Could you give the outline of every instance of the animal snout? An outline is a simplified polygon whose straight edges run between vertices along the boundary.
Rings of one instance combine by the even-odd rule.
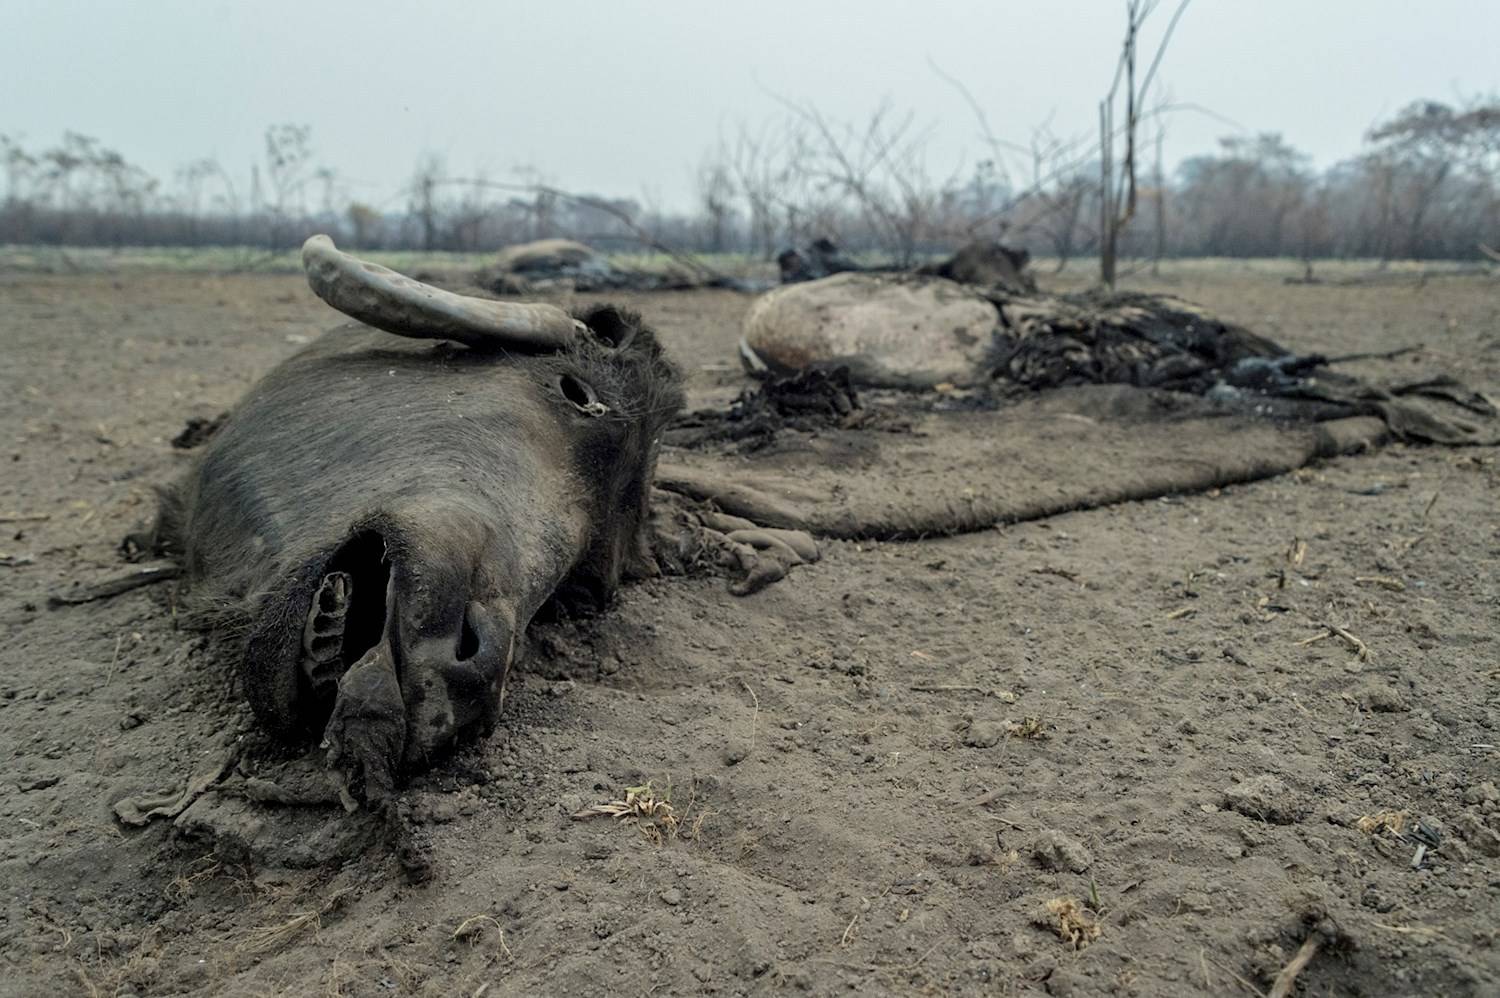
[[[395,655],[398,662],[408,725],[406,757],[408,764],[425,763],[436,753],[448,747],[460,733],[477,725],[488,732],[498,718],[504,683],[513,648],[513,629],[506,610],[471,598],[454,606],[454,611],[443,615],[441,626],[429,618],[420,632],[398,626]]]

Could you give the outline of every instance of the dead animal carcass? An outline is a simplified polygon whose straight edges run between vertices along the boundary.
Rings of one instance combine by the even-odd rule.
[[[242,635],[242,686],[260,720],[278,734],[321,736],[334,762],[368,800],[387,797],[400,770],[421,768],[463,733],[495,725],[506,678],[528,624],[549,600],[601,602],[630,574],[653,574],[649,506],[659,433],[683,403],[679,373],[635,315],[604,306],[572,315],[555,306],[502,302],[449,294],[340,253],[326,237],[313,237],[303,250],[309,281],[320,297],[358,321],[332,330],[272,370],[250,390],[181,481],[165,492],[150,543],[181,562],[188,608],[222,633]]]
[[[1118,384],[1201,395],[1226,408],[1291,419],[1320,420],[1355,415],[1378,415],[1399,438],[1449,444],[1486,443],[1498,438],[1496,409],[1487,399],[1442,376],[1380,387],[1340,373],[1333,366],[1356,357],[1301,355],[1179,298],[1137,293],[1047,294],[1026,280],[998,279],[992,266],[1002,258],[965,252],[926,273],[847,273],[770,290],[753,304],[745,317],[740,359],[753,374],[782,375],[812,369],[846,369],[855,385],[911,389],[941,387],[1040,389],[1082,385]],[[937,274],[950,273],[975,283],[962,283]]]

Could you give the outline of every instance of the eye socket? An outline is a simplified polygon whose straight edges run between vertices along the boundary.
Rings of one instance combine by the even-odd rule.
[[[596,417],[601,416],[609,411],[608,407],[598,399],[592,387],[570,374],[562,374],[559,380],[559,386],[565,398],[581,412],[587,415]]]

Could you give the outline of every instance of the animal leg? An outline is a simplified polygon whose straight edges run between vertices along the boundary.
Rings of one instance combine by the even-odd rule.
[[[669,574],[687,574],[695,565],[715,564],[739,576],[729,585],[732,594],[743,596],[752,594],[785,577],[792,567],[817,561],[820,555],[815,539],[804,530],[765,528],[747,518],[699,508],[681,495],[658,491],[653,506],[654,551],[661,570]]]
[[[741,528],[721,534],[729,556],[744,574],[738,582],[731,583],[730,590],[734,595],[744,596],[750,595],[785,577],[791,567],[819,560],[819,553],[812,537],[801,531],[760,528]]]

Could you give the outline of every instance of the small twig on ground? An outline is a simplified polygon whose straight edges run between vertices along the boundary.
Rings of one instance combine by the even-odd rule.
[[[1338,637],[1356,654],[1360,661],[1368,661],[1370,657],[1369,647],[1361,640],[1346,629],[1337,625],[1329,624],[1323,624],[1324,630],[1320,633],[1311,637],[1296,642],[1297,647],[1307,646],[1331,637]]]
[[[1266,998],[1266,994],[1249,981],[1228,967],[1209,958],[1208,962],[1215,968],[1229,976],[1250,993],[1261,998]]]
[[[1390,360],[1409,354],[1419,352],[1425,348],[1425,344],[1421,343],[1382,352],[1371,352],[1355,353],[1329,357],[1323,362],[1327,365],[1367,360]]]
[[[860,907],[847,925],[841,937],[840,946],[847,948],[853,940],[855,930],[863,912],[869,910],[871,905],[887,896],[891,891],[893,885],[888,885],[878,894],[870,898],[861,898]]]
[[[1330,624],[1329,630],[1349,645],[1350,649],[1355,652],[1360,661],[1368,661],[1370,656],[1369,647],[1361,640],[1342,627]]]
[[[942,692],[965,692],[986,693],[985,688],[968,685],[913,685],[908,688],[915,692],[937,693]]]
[[[54,593],[47,597],[48,608],[83,604],[108,598],[161,582],[177,578],[180,574],[180,567],[174,564],[143,567],[126,575],[64,593]]]
[[[1196,608],[1189,606],[1180,608],[1166,615],[1165,619],[1170,621],[1180,619],[1196,613]]]
[[[1277,975],[1271,989],[1267,994],[1267,998],[1289,998],[1295,986],[1296,977],[1311,961],[1323,946],[1323,937],[1317,933],[1312,933],[1305,939],[1295,955],[1282,969]]]
[[[15,513],[7,513],[5,514],[0,514],[0,523],[8,524],[12,523],[35,522],[50,520],[52,514],[46,513],[33,514]]]
[[[107,671],[106,677],[103,687],[107,689],[112,679],[118,659],[119,653],[125,636],[123,633],[118,635]]]
[[[1440,480],[1431,498],[1423,510],[1421,517],[1425,522],[1442,493],[1444,481]]]
[[[740,683],[745,690],[751,697],[753,704],[752,720],[750,737],[749,754],[754,752],[759,709],[759,704],[758,697],[754,691],[745,680],[740,679]]]
[[[1434,928],[1423,926],[1400,926],[1374,922],[1370,924],[1378,928],[1404,935],[1414,935],[1426,937],[1448,939],[1449,937],[1439,930]]]
[[[860,917],[860,913],[856,912],[847,925],[841,937],[840,942],[840,947],[847,947],[852,942],[853,934]]]
[[[507,959],[514,960],[514,955],[506,943],[504,929],[495,917],[484,914],[469,917],[462,921],[451,935],[453,940],[467,940],[472,947],[478,944],[487,925],[493,927],[497,934],[498,947]]]
[[[1355,581],[1356,585],[1375,585],[1394,592],[1404,592],[1407,586],[1401,580],[1386,576],[1356,576]]]
[[[989,804],[1003,796],[1004,791],[1000,789],[996,789],[985,793],[969,802],[968,806],[973,807],[982,807]]]
[[[909,964],[903,965],[896,969],[903,973],[908,973],[915,970],[934,952],[939,948],[943,940],[936,942],[914,961]]]

